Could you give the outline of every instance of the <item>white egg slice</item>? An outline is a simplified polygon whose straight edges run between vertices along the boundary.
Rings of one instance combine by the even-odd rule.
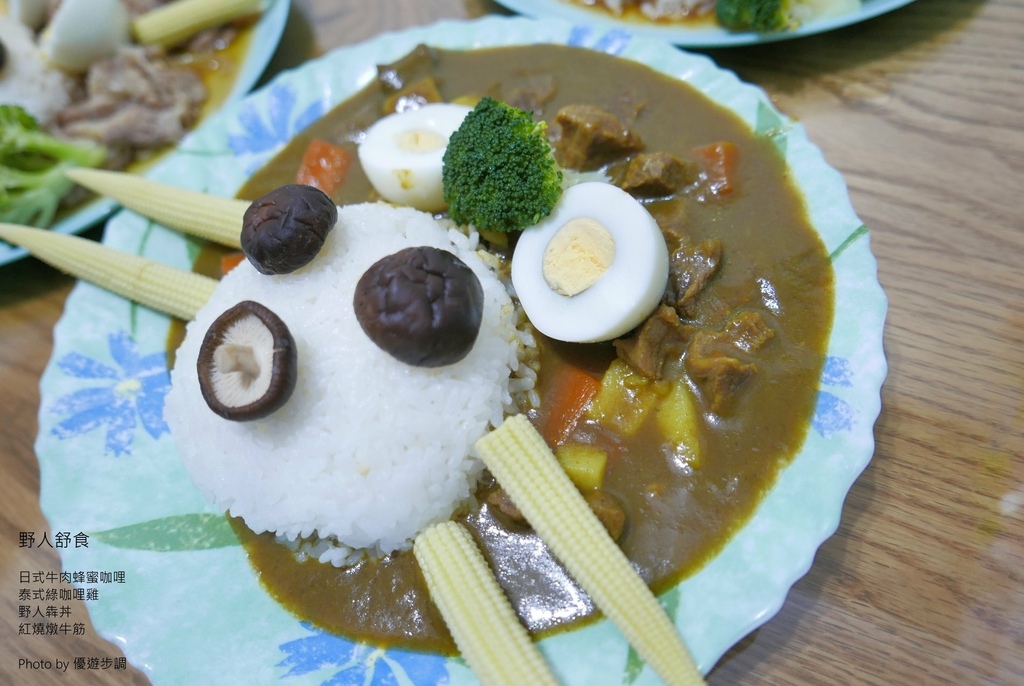
[[[41,27],[45,21],[49,7],[49,0],[8,0],[8,8],[10,16],[16,19],[27,26],[33,29],[37,29]]]
[[[364,172],[376,191],[387,201],[428,212],[439,212],[445,209],[442,179],[443,157],[449,138],[459,127],[471,108],[467,106],[442,103],[431,103],[420,108],[390,115],[381,119],[368,129],[358,149],[358,157]]]
[[[668,251],[660,228],[646,208],[626,192],[608,183],[585,182],[566,189],[550,215],[539,223],[523,231],[516,245],[512,261],[512,282],[526,314],[539,331],[554,339],[571,342],[599,342],[619,337],[639,325],[660,303],[666,287],[668,275]]]
[[[114,54],[118,47],[130,41],[130,18],[121,0],[63,0],[41,37],[41,45],[48,61],[55,66],[68,71],[78,73],[86,71],[93,62]]]

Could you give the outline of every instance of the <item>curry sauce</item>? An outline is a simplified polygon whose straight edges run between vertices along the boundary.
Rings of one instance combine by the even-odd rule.
[[[488,95],[505,99],[534,83],[547,83],[551,93],[538,112],[548,121],[565,104],[631,103],[637,116],[630,126],[644,141],[645,149],[686,157],[693,148],[724,140],[737,147],[736,192],[724,199],[681,193],[644,201],[661,225],[681,226],[690,244],[713,239],[722,243],[722,262],[686,319],[692,330],[721,331],[737,312],[755,313],[773,333],[754,359],[756,371],[738,387],[725,408],[711,409],[705,391],[688,375],[682,359],[669,365],[675,383],[684,383],[700,404],[700,462],[684,460],[664,439],[652,414],[633,436],[621,436],[592,420],[579,421],[568,439],[601,446],[609,454],[603,488],[622,504],[626,522],[618,543],[654,591],[663,591],[705,565],[749,518],[782,469],[802,446],[814,408],[833,313],[832,270],[826,250],[811,226],[782,159],[770,139],[753,136],[743,122],[684,83],[632,62],[584,49],[541,45],[461,52],[429,49],[405,66],[418,78],[427,73],[445,100]],[[339,569],[311,560],[301,562],[271,534],[255,535],[238,519],[231,521],[266,589],[291,612],[326,630],[373,643],[450,653],[456,650],[410,552]],[[531,530],[487,502],[494,484],[485,480],[480,488],[477,508],[459,516],[479,543],[523,622],[535,635],[563,629],[593,617],[594,606]],[[320,138],[354,151],[361,132],[380,116],[389,93],[376,82],[332,111],[299,135],[248,182],[238,195],[250,199],[293,181],[308,142]],[[540,405],[527,413],[540,426],[549,410],[549,380],[560,365],[575,365],[599,379],[617,357],[613,344],[564,344],[540,337],[538,351]],[[344,185],[332,195],[337,204],[363,202],[374,195],[358,165],[352,165]]]

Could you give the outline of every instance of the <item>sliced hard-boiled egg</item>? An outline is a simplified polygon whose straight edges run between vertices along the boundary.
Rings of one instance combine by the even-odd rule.
[[[613,339],[635,328],[657,307],[663,296],[668,279],[668,251],[660,228],[646,208],[627,193],[609,183],[585,182],[566,189],[551,214],[538,224],[523,231],[515,248],[512,261],[512,282],[527,316],[539,331],[554,339],[571,342],[595,342]]]
[[[384,117],[369,128],[358,148],[358,157],[366,175],[376,191],[386,200],[396,204],[407,205],[426,212],[439,212],[445,209],[442,178],[443,157],[449,138],[459,127],[471,107],[445,103],[430,103],[418,109],[405,111]]]
[[[120,0],[63,0],[42,35],[41,45],[48,61],[55,66],[70,72],[85,72],[93,62],[112,55],[120,45],[130,42],[130,20],[127,10]]]

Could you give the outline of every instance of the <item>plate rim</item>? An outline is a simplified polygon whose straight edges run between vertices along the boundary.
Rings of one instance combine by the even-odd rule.
[[[500,5],[519,14],[539,19],[552,18],[587,24],[605,28],[614,27],[628,32],[635,36],[663,40],[685,48],[703,49],[736,47],[776,42],[814,35],[838,29],[865,21],[908,5],[915,0],[864,0],[860,10],[846,14],[814,20],[806,23],[793,30],[768,33],[749,31],[728,31],[719,27],[689,28],[657,25],[621,20],[596,10],[589,9],[572,4],[566,0],[494,0]]]

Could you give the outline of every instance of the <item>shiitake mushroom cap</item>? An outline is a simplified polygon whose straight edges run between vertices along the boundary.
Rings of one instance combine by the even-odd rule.
[[[289,184],[270,191],[254,201],[244,214],[240,240],[243,252],[257,270],[265,274],[288,274],[308,264],[319,252],[337,220],[337,207],[327,194],[315,187],[301,184]]]
[[[209,327],[201,344],[197,360],[197,370],[201,394],[211,410],[223,418],[234,421],[248,421],[266,417],[284,405],[292,395],[297,381],[297,349],[294,339],[285,323],[270,309],[254,301],[242,301],[220,315]]]
[[[367,336],[380,348],[402,362],[419,367],[438,367],[456,363],[465,357],[473,347],[481,327],[484,297],[480,280],[468,265],[451,252],[428,246],[407,248],[379,260],[363,274],[356,286],[353,302],[356,317]]]

